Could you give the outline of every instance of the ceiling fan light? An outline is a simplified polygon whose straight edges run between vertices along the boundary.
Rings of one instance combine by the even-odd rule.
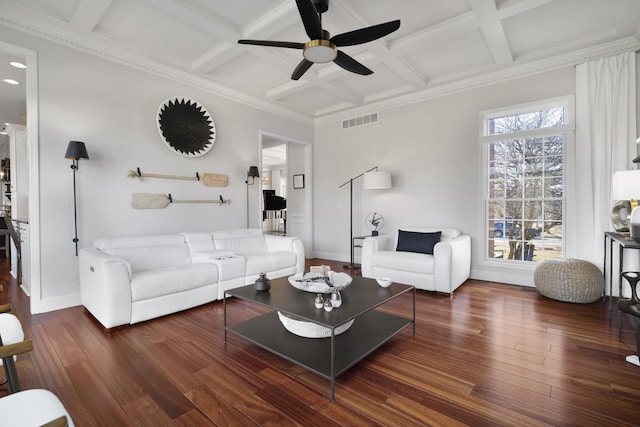
[[[319,39],[317,40],[312,40],[306,43],[304,49],[303,54],[304,58],[313,63],[325,63],[333,61],[337,56],[337,49],[335,45],[327,40]]]

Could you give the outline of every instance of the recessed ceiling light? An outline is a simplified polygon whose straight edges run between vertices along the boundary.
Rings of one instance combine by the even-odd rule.
[[[12,61],[8,63],[14,67],[24,69],[26,68],[26,65],[20,62],[16,61]]]
[[[21,84],[17,81],[12,79],[4,79],[3,81],[6,83],[14,85],[18,85]]]

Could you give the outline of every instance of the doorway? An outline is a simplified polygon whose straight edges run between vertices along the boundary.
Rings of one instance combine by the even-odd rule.
[[[286,225],[287,217],[286,202],[288,194],[287,189],[287,144],[280,141],[268,139],[263,141],[261,164],[262,168],[261,174],[263,199],[263,206],[262,229],[265,234],[283,235],[287,235]]]
[[[307,258],[311,256],[312,250],[312,192],[313,188],[312,173],[312,147],[311,143],[261,131],[260,136],[260,167],[262,171],[261,188],[286,200],[286,209],[276,214],[270,213],[265,209],[264,191],[260,191],[261,197],[261,213],[263,229],[266,233],[281,234],[298,237],[302,240]],[[296,185],[292,182],[295,175]]]
[[[26,146],[24,151],[25,157],[14,164],[10,164],[12,177],[19,169],[26,175],[22,181],[26,184],[19,193],[24,195],[24,200],[21,201],[25,214],[19,218],[15,217],[16,208],[11,210],[12,219],[20,228],[22,276],[22,289],[30,298],[30,310],[32,314],[41,312],[40,303],[41,299],[40,276],[40,227],[39,204],[39,172],[37,166],[39,164],[38,121],[37,55],[35,51],[0,41],[0,72],[9,62],[14,61],[22,64],[27,68],[22,68],[22,74],[18,85],[12,85],[20,88],[19,96],[9,96],[5,82],[0,80],[0,123],[13,123],[17,126],[26,126]],[[17,194],[11,194],[11,204],[16,203]],[[17,262],[12,255],[12,270]],[[6,135],[3,139],[8,143]],[[15,65],[8,66],[15,69]]]

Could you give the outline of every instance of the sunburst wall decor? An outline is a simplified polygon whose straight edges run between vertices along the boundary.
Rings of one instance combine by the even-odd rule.
[[[163,140],[168,147],[177,154],[187,157],[198,157],[207,153],[212,147],[215,142],[216,134],[215,125],[213,119],[205,107],[196,101],[183,97],[172,97],[163,102],[158,109],[157,118],[158,129]]]

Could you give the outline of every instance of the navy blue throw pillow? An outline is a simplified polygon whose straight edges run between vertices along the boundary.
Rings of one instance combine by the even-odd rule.
[[[399,230],[398,241],[396,251],[399,251],[421,253],[433,255],[434,247],[440,240],[441,236],[441,231],[428,233],[422,232],[415,232]]]

